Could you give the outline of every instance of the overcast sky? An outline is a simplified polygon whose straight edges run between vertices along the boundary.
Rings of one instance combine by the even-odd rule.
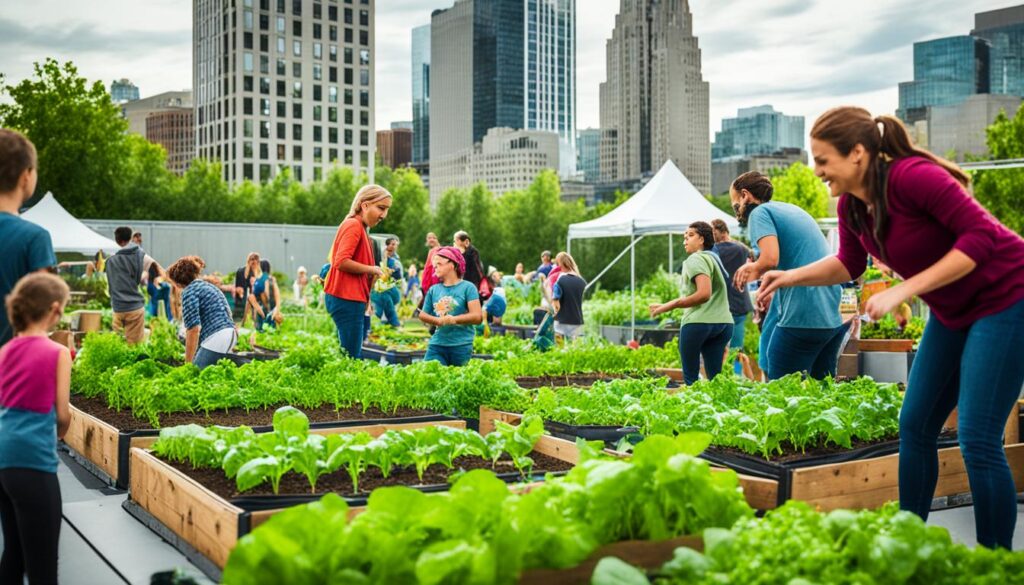
[[[734,116],[737,108],[769,103],[787,114],[806,116],[808,129],[816,116],[832,105],[858,104],[876,113],[892,113],[897,105],[897,83],[912,79],[912,42],[970,32],[975,12],[1017,5],[1022,0],[861,0],[853,3],[834,0],[690,0],[694,26],[702,52],[704,79],[711,84],[711,133],[720,128],[720,118]],[[6,0],[0,8],[0,70],[12,84],[31,75],[32,63],[48,56],[73,61],[85,77],[109,82],[126,76],[138,85],[143,96],[191,87],[191,0]],[[453,0],[377,0],[376,127],[387,128],[393,120],[411,120],[410,29],[429,22],[431,10],[450,6]],[[605,79],[605,43],[613,28],[620,0],[577,0],[577,50],[578,128],[597,127],[599,117],[598,84]]]

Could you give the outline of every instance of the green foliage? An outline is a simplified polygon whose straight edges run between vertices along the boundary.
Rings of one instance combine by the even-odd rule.
[[[769,173],[774,187],[773,200],[791,203],[802,208],[815,218],[827,217],[828,211],[829,191],[825,184],[816,176],[811,168],[802,163],[798,162],[783,169],[774,169]]]
[[[807,583],[861,584],[868,583],[925,583],[940,585],[967,583],[989,584],[1020,583],[1024,564],[1024,554],[1003,549],[994,550],[979,546],[973,549],[953,543],[946,529],[928,525],[916,515],[899,509],[894,501],[877,510],[817,512],[804,502],[790,501],[780,508],[768,512],[763,519],[743,518],[728,530],[713,528],[704,531],[704,554],[688,549],[677,549],[674,558],[656,572],[654,582],[663,585],[682,585],[712,583],[732,584]]]
[[[1024,168],[977,171],[973,175],[974,194],[978,201],[1006,226],[1020,234],[1024,234],[1024,209],[1020,204],[1019,194],[1024,190]],[[987,130],[987,143],[990,156],[995,160],[1024,158],[1024,108],[1020,108],[1012,119],[1001,112]]]
[[[523,400],[530,404],[524,413],[548,420],[576,425],[609,425],[638,427],[643,435],[669,435],[689,431],[709,432],[714,445],[734,448],[767,458],[786,449],[799,451],[828,444],[851,448],[853,439],[876,440],[895,436],[898,431],[898,416],[902,398],[895,384],[877,384],[867,377],[840,384],[832,381],[802,380],[798,373],[767,383],[759,383],[721,375],[711,381],[701,381],[672,395],[664,390],[664,381],[626,379],[595,383],[590,389],[572,388],[522,390]]]
[[[552,478],[525,494],[514,494],[488,470],[474,470],[459,478],[447,493],[428,494],[406,487],[379,488],[371,494],[366,511],[347,522],[348,507],[333,493],[314,503],[285,510],[240,540],[229,559],[223,576],[224,583],[322,583],[513,584],[524,569],[573,567],[603,544],[631,539],[664,539],[713,527],[725,528],[753,514],[738,488],[738,477],[731,471],[712,473],[707,462],[694,457],[701,450],[701,437],[656,437],[639,444],[632,460],[613,459],[583,445],[580,464],[563,477]]]
[[[235,478],[238,492],[245,492],[270,480],[274,494],[278,493],[281,479],[289,472],[302,473],[309,482],[311,493],[315,493],[318,477],[345,468],[353,484],[353,493],[359,493],[358,478],[370,467],[378,468],[386,478],[393,466],[415,466],[421,481],[425,470],[431,465],[440,464],[452,471],[457,456],[472,455],[496,462],[504,453],[508,454],[524,477],[530,477],[533,461],[528,455],[544,433],[542,420],[527,418],[518,428],[506,424],[486,439],[473,431],[443,426],[429,426],[411,430],[387,431],[376,438],[365,432],[324,435],[310,434],[308,417],[298,409],[286,405],[275,412],[272,433],[257,434],[247,427],[228,427],[189,425],[162,429],[152,449],[156,455],[172,461],[189,463],[196,468],[221,468],[229,478]]]
[[[905,327],[901,327],[891,314],[886,314],[881,320],[871,323],[866,323],[862,325],[860,337],[863,339],[911,339],[918,342],[923,335],[925,323],[924,319],[917,317],[912,317]]]

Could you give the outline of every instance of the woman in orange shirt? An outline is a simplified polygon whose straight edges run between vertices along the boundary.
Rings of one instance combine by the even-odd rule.
[[[368,231],[386,217],[392,202],[392,195],[382,187],[371,184],[361,188],[355,196],[349,214],[339,227],[330,254],[330,267],[324,283],[325,307],[335,322],[341,347],[353,358],[360,358],[362,346],[366,331],[364,317],[367,313],[373,280],[383,275],[381,268],[375,263]]]

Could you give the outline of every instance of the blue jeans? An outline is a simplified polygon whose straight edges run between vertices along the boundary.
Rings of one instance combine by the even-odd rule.
[[[374,312],[378,319],[385,320],[393,327],[400,327],[401,323],[398,316],[396,306],[401,300],[401,295],[397,286],[382,293],[375,292],[370,295],[374,306]]]
[[[470,361],[472,354],[472,344],[467,344],[455,346],[441,346],[431,343],[428,347],[424,357],[424,361],[437,361],[446,366],[462,366],[466,364]]]
[[[745,330],[745,325],[747,314],[733,315],[733,319],[734,323],[732,336],[729,345],[729,349],[742,349],[744,344]],[[734,361],[734,373],[738,375],[742,373],[742,364],[738,359]]]
[[[167,320],[172,321],[172,314],[170,304],[170,298],[171,288],[170,284],[163,282],[159,287],[155,286],[151,283],[147,283],[147,292],[149,296],[148,313],[152,318],[158,315],[159,301],[163,301]]]
[[[758,366],[767,376],[769,368],[768,350],[779,319],[778,306],[773,298],[772,302],[763,318],[761,329],[761,334],[759,340],[759,353]]]
[[[1023,300],[999,313],[982,318],[964,330],[950,330],[933,317],[928,322],[911,370],[899,422],[900,441],[899,480],[900,507],[927,519],[938,478],[937,438],[946,419],[955,406],[958,410],[958,437],[972,492],[978,544],[1011,548],[1017,513],[1015,486],[1001,440],[1006,420],[1019,396],[1024,378],[1024,362],[1017,353],[1024,342],[1024,304]]]
[[[682,365],[684,381],[687,385],[693,384],[698,380],[700,371],[700,359],[703,355],[706,374],[710,380],[720,373],[725,350],[732,336],[733,325],[720,323],[716,324],[708,324],[694,323],[681,326],[678,342]]]
[[[768,378],[774,380],[795,372],[807,372],[811,378],[818,379],[836,375],[838,358],[848,325],[844,323],[836,328],[824,329],[797,328],[776,326],[768,348]]]
[[[362,344],[366,334],[365,314],[366,306],[365,302],[342,299],[329,294],[325,294],[325,307],[335,323],[341,348],[347,352],[350,357],[357,359],[361,358]]]
[[[202,347],[199,347],[193,359],[193,364],[201,370],[211,365],[216,364],[219,360],[227,357],[226,354],[215,352]]]

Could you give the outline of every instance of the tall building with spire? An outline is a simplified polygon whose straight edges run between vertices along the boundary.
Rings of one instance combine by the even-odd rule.
[[[711,159],[709,129],[709,87],[702,77],[700,48],[692,28],[692,17],[687,0],[620,0],[620,8],[611,38],[607,42],[607,79],[600,87],[600,119],[602,131],[601,158],[601,176],[603,181],[620,181],[634,179],[656,171],[668,160],[672,160],[699,191],[711,193]]]

